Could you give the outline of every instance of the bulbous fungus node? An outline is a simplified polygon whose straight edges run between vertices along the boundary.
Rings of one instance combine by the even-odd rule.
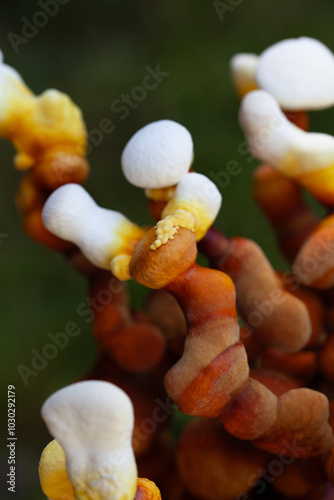
[[[327,134],[303,131],[288,120],[283,113],[274,97],[270,94],[262,90],[256,90],[247,94],[242,101],[239,116],[240,124],[245,134],[251,153],[257,158],[270,164],[283,174],[294,179],[298,183],[308,190],[314,197],[324,204],[334,205],[334,137]]]
[[[138,130],[128,142],[125,147],[122,154],[121,160],[123,172],[127,180],[134,185],[146,189],[157,189],[172,186],[178,183],[180,179],[189,169],[193,160],[193,144],[191,136],[187,129],[175,121],[167,120],[161,120],[149,124]]]
[[[84,157],[86,153],[87,140],[85,127],[80,109],[74,104],[68,96],[54,89],[45,90],[40,96],[35,96],[28,88],[18,73],[11,67],[3,63],[3,56],[0,51],[0,136],[5,137],[12,141],[17,150],[17,154],[14,160],[16,167],[23,170],[34,167],[38,170],[33,174],[44,180],[50,176],[46,170],[52,168],[61,176],[74,169],[80,170],[80,176],[83,180],[88,172],[88,165]]]
[[[73,384],[57,391],[45,401],[41,410],[42,416],[50,432],[54,436],[65,453],[67,475],[72,484],[75,498],[79,500],[133,500],[137,487],[137,470],[131,443],[134,421],[133,408],[129,397],[115,385],[101,381],[86,381]],[[43,460],[40,467],[40,472],[44,479],[44,483],[48,482]]]
[[[144,231],[130,221],[119,212],[99,207],[83,187],[76,184],[67,184],[54,191],[45,203],[42,215],[44,225],[49,231],[63,239],[75,243],[92,263],[98,267],[109,269],[111,260],[120,255],[131,255],[140,238],[144,235]]]
[[[232,57],[230,64],[231,77],[239,97],[242,97],[251,90],[260,89],[269,92],[277,101],[282,109],[294,111],[325,109],[334,105],[334,91],[331,82],[334,77],[334,57],[331,51],[318,40],[308,37],[301,37],[294,39],[286,39],[278,42],[267,48],[258,57],[254,54],[244,53],[237,54]]]

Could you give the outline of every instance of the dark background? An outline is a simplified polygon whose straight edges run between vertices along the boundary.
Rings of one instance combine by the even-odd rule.
[[[224,201],[216,224],[229,236],[239,235],[254,239],[261,245],[276,267],[281,268],[286,265],[276,249],[272,232],[251,198],[251,175],[257,161],[246,161],[248,156],[240,154],[238,148],[243,139],[237,120],[238,102],[230,82],[228,66],[230,58],[237,52],[260,52],[270,45],[284,38],[308,35],[319,39],[334,51],[333,23],[334,19],[334,4],[329,0],[282,0],[276,3],[265,0],[226,0],[227,11],[219,16],[212,2],[195,0],[143,1],[114,0],[69,0],[67,4],[59,5],[59,12],[15,51],[8,37],[9,32],[21,36],[26,20],[33,21],[41,7],[37,1],[2,1],[0,9],[0,44],[6,62],[18,70],[30,88],[37,94],[51,86],[69,94],[83,111],[88,130],[97,129],[102,118],[110,118],[116,127],[89,155],[92,171],[86,187],[100,205],[119,210],[139,224],[151,224],[142,191],[127,184],[120,171],[120,155],[126,142],[136,130],[149,122],[164,118],[175,120],[186,126],[192,134],[195,147],[195,170],[210,176],[222,175],[228,162],[233,160],[239,163],[242,172],[220,188]],[[1,420],[6,428],[7,385],[13,384],[16,388],[17,434],[17,488],[16,499],[37,500],[44,498],[39,486],[37,468],[41,451],[50,438],[40,417],[40,406],[51,393],[86,373],[94,361],[95,347],[89,328],[76,313],[76,306],[86,298],[86,282],[70,268],[62,257],[29,240],[22,230],[13,198],[22,175],[12,167],[13,146],[1,139],[0,232],[9,235],[0,240],[1,326]],[[48,341],[47,334],[60,332],[69,321],[76,321],[83,331],[36,376],[31,376],[26,387],[17,372],[18,364],[30,366],[32,356],[31,349],[41,350]],[[170,75],[123,119],[109,108],[113,101],[142,83],[146,66],[157,67]],[[311,114],[311,126],[313,130],[333,132],[334,109]],[[146,292],[142,288],[130,282],[133,304],[140,305]],[[1,446],[3,478],[8,471],[7,453],[3,439]]]

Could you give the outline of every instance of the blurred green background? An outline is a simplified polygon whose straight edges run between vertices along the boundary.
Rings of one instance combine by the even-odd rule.
[[[195,169],[212,177],[226,170],[227,163],[232,160],[237,161],[243,171],[222,189],[223,203],[217,224],[226,234],[249,237],[259,242],[275,266],[281,268],[286,265],[276,249],[273,236],[266,221],[253,202],[251,195],[251,176],[256,160],[246,161],[249,155],[241,155],[237,148],[244,139],[237,123],[238,102],[230,83],[228,66],[230,58],[237,52],[259,52],[282,38],[306,35],[318,38],[334,51],[333,23],[334,19],[334,4],[329,0],[282,0],[276,3],[265,0],[221,1],[220,17],[211,1],[187,0],[152,1],[106,0],[73,0],[57,2],[60,11],[24,43],[19,43],[15,51],[7,34],[23,35],[22,31],[28,20],[32,23],[43,2],[32,1],[1,2],[0,10],[0,45],[7,63],[15,67],[36,94],[51,86],[69,94],[82,109],[89,131],[98,128],[100,120],[108,117],[116,126],[89,155],[92,171],[86,187],[100,205],[119,210],[139,224],[151,224],[143,192],[127,184],[120,171],[120,155],[126,142],[136,130],[149,122],[164,118],[175,120],[186,126],[192,134],[195,147]],[[12,167],[13,146],[1,139],[0,233],[8,235],[0,239],[1,325],[1,420],[6,430],[7,385],[13,384],[16,388],[17,434],[17,486],[16,499],[37,500],[44,498],[38,483],[37,466],[40,453],[50,438],[40,417],[40,408],[44,400],[54,391],[86,373],[94,361],[95,347],[89,328],[76,314],[76,306],[86,298],[86,282],[70,268],[62,257],[29,240],[23,232],[14,201],[14,196],[22,175]],[[29,377],[29,384],[25,386],[17,371],[18,364],[30,366],[32,349],[41,350],[48,339],[47,334],[61,332],[68,321],[76,321],[83,331],[37,375]],[[121,114],[111,110],[111,103],[141,84],[149,66],[154,69],[157,65],[169,75],[121,120]],[[311,114],[311,127],[315,130],[333,132],[334,110]],[[139,306],[146,292],[131,282],[130,287],[134,304]],[[9,472],[4,438],[1,443],[1,478]],[[0,498],[11,498],[9,491]]]

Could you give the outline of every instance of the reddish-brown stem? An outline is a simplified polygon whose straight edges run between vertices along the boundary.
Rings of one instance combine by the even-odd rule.
[[[244,238],[234,238],[228,239],[217,230],[210,228],[200,245],[201,251],[209,259],[211,266],[229,275],[233,281],[236,288],[236,297],[238,310],[247,326],[264,345],[278,348],[287,352],[296,352],[306,345],[310,338],[312,327],[308,311],[304,303],[285,289],[283,281],[275,272],[260,247],[252,241]]]

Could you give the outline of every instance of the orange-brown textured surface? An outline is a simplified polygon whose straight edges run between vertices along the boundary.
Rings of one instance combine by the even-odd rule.
[[[274,423],[276,419],[277,405],[277,399],[273,393],[261,383],[254,379],[250,378],[245,386],[233,399],[231,403],[222,414],[220,418],[226,430],[234,436],[242,439],[253,440],[264,434]]]
[[[261,368],[252,369],[250,372],[250,376],[262,384],[268,389],[276,396],[278,397],[289,391],[289,390],[299,388],[301,385],[300,381],[274,370],[261,367]]]
[[[317,368],[317,357],[315,351],[303,351],[291,354],[283,352],[277,349],[268,348],[263,351],[261,359],[261,366],[268,369],[276,370],[279,372],[295,378],[303,382],[305,382],[312,379],[316,372]]]
[[[254,442],[255,445],[271,453],[280,454],[282,450],[289,446],[291,455],[297,458],[305,458],[319,455],[327,452],[331,449],[333,442],[333,437],[332,430],[328,422],[329,411],[327,398],[321,393],[307,388],[300,388],[291,390],[280,396],[278,404],[277,419],[273,427],[262,437]]]
[[[151,323],[159,328],[165,336],[169,346],[173,352],[180,356],[183,352],[185,339],[187,331],[187,327],[184,314],[176,299],[169,293],[163,290],[154,290],[149,296],[145,306],[145,310]]]
[[[52,152],[45,154],[42,161],[36,164],[32,171],[32,176],[37,185],[48,188],[51,192],[52,191],[65,184],[70,183],[77,183],[82,184],[87,179],[89,172],[89,165],[86,159],[74,154],[67,154],[63,152]]]
[[[211,228],[199,246],[204,255],[209,258],[211,266],[228,274],[233,281],[236,289],[236,297],[238,309],[248,329],[255,334],[259,341],[265,345],[278,348],[288,352],[296,352],[306,345],[310,338],[312,328],[307,308],[303,302],[285,290],[283,282],[277,275],[260,247],[253,241],[243,238],[234,238],[228,239],[217,230]]]
[[[207,374],[211,372],[210,379],[213,383],[213,377],[218,377],[215,383],[219,383],[219,367],[228,363],[227,357],[218,358],[226,349],[239,341],[239,327],[236,314],[234,286],[229,277],[218,271],[208,269],[195,265],[165,288],[176,297],[186,317],[188,332],[182,357],[169,371],[165,377],[165,386],[169,395],[175,402],[179,403],[182,393],[186,390],[190,394],[189,386],[196,379],[198,384],[204,377],[200,375],[202,370],[207,369]],[[240,344],[238,362],[235,368],[241,376],[240,383],[245,382],[245,377],[248,370],[244,348]],[[200,402],[200,397],[198,385],[191,399],[194,404],[196,399]],[[182,395],[182,407],[188,404]],[[229,354],[234,358],[234,351]],[[233,381],[233,388],[237,381]],[[222,377],[221,383],[225,385]],[[201,384],[206,384],[204,379]],[[208,368],[215,359],[216,361]]]
[[[284,290],[283,284],[276,274],[260,247],[252,241],[242,238],[234,238],[229,241],[228,249],[223,256],[219,268],[230,276],[236,286],[237,302],[238,308],[245,322],[253,330],[257,337],[263,344],[289,352],[294,352],[305,346],[309,340],[311,333],[311,324],[308,312],[304,303],[296,297]]]
[[[245,350],[243,345],[239,342],[229,347],[212,361],[208,366],[202,369],[199,373],[177,399],[173,398],[182,412],[189,415],[200,416],[211,418],[218,417],[226,405],[230,403],[233,393],[238,391],[247,382],[249,371]],[[178,372],[171,370],[167,374],[165,378],[165,384],[167,392],[172,396],[173,392],[172,384],[175,383]]]
[[[265,164],[262,164],[254,170],[253,185],[253,195],[256,201],[268,218],[276,234],[279,246],[283,254],[288,260],[292,261],[303,243],[313,231],[319,221],[319,219],[315,212],[307,205],[303,197],[301,188],[291,179],[278,172],[270,166]]]
[[[132,319],[127,291],[124,285],[107,271],[99,272],[91,279],[89,303],[93,320],[92,327],[94,336],[101,346],[123,369],[131,371],[145,371],[156,365],[160,360],[164,352],[166,341],[159,329],[151,324],[143,317],[140,321]]]
[[[136,495],[134,500],[161,500],[161,495],[159,490],[157,486],[151,481],[147,479],[142,478],[138,478]]]
[[[183,228],[179,228],[173,239],[164,244],[159,248],[155,250],[150,250],[150,246],[155,240],[155,228],[151,228],[144,236],[137,246],[133,254],[130,264],[130,275],[139,283],[153,289],[163,288],[191,266],[195,262],[197,254],[196,240],[193,232]]]
[[[184,484],[191,493],[202,500],[233,500],[243,493],[246,493],[259,478],[267,462],[267,454],[256,449],[249,443],[236,439],[226,433],[218,421],[213,420],[195,419],[188,424],[181,436],[177,453],[177,461],[179,473]]]
[[[302,284],[319,289],[330,289],[334,284],[334,223],[333,216],[329,216],[328,220],[323,221],[306,241],[301,248],[296,257],[294,263],[295,272],[300,280]]]
[[[306,305],[310,319],[312,329],[310,339],[306,346],[307,348],[314,347],[323,343],[325,336],[325,316],[326,312],[324,303],[320,294],[317,290],[313,290],[307,287],[304,287],[298,280],[296,276],[288,275],[285,280],[285,276],[283,272],[282,276],[284,287],[303,302]]]
[[[260,341],[253,335],[249,328],[243,325],[240,329],[240,340],[244,345],[246,350],[248,361],[250,365],[258,361],[264,348]]]
[[[322,462],[318,457],[310,459],[287,458],[283,457],[280,468],[276,466],[277,472],[279,469],[281,473],[273,475],[274,479],[272,484],[275,490],[289,498],[303,498],[314,493],[319,495],[313,497],[316,499],[321,499],[327,482]],[[275,471],[275,467],[271,468]]]

